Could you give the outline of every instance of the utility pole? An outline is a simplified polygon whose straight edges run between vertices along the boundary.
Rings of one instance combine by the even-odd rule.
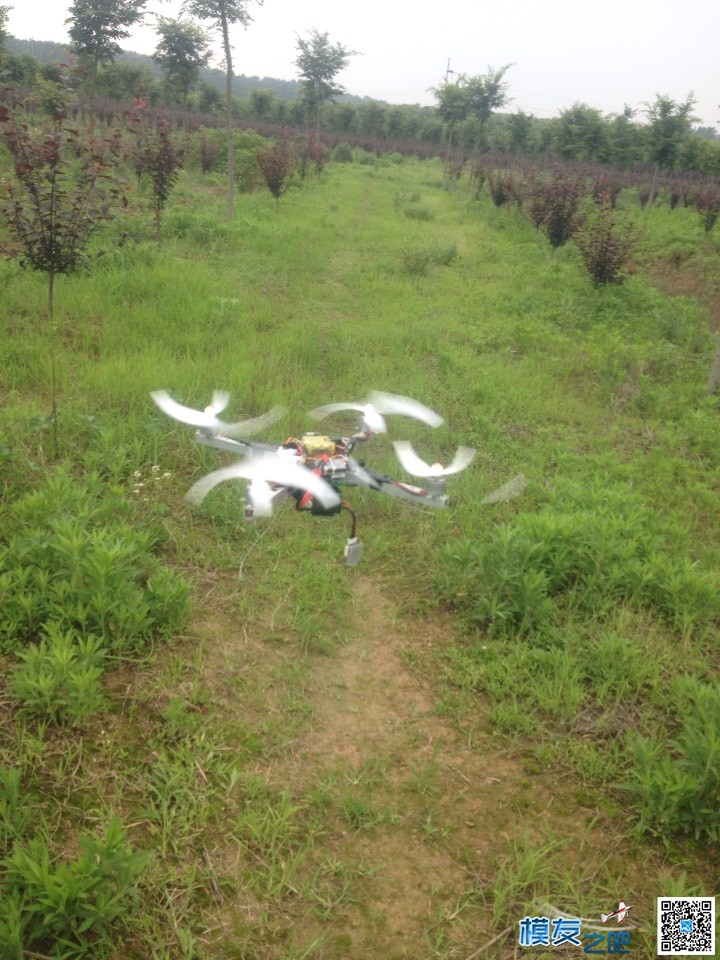
[[[449,57],[448,60],[445,77],[445,83],[448,84],[448,79],[450,74],[457,76],[456,71],[450,69],[450,64],[451,60]]]

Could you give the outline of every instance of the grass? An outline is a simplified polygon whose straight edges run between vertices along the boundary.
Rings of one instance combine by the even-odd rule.
[[[462,189],[445,192],[437,163],[331,165],[321,178],[284,196],[278,212],[269,194],[244,195],[234,223],[225,222],[222,188],[185,174],[166,214],[162,248],[141,239],[107,255],[87,274],[57,281],[55,331],[44,323],[45,281],[1,262],[7,335],[0,341],[2,517],[50,472],[49,347],[57,339],[63,467],[76,479],[118,487],[138,530],[160,530],[159,557],[191,585],[193,617],[185,633],[141,647],[104,674],[100,712],[63,727],[8,709],[2,717],[0,821],[4,852],[30,838],[47,844],[53,864],[75,863],[79,837],[120,819],[133,849],[153,853],[138,884],[144,909],[112,926],[112,945],[97,937],[86,956],[217,958],[466,957],[545,902],[588,917],[627,889],[650,918],[656,894],[681,888],[710,894],[716,837],[705,850],[683,826],[694,817],[694,793],[657,819],[656,792],[679,771],[644,759],[672,744],[683,776],[697,778],[707,730],[695,717],[717,677],[716,611],[708,584],[717,583],[719,519],[714,465],[718,439],[717,401],[703,392],[714,348],[705,313],[691,298],[667,298],[647,280],[653,266],[687,254],[717,265],[717,244],[686,211],[651,210],[635,275],[620,289],[593,289],[571,244],[551,257],[546,243],[522,215]],[[304,411],[333,400],[360,401],[373,387],[412,396],[443,413],[448,425],[434,432],[404,420],[391,426],[427,459],[449,458],[460,443],[477,447],[476,464],[452,482],[450,509],[430,515],[363,491],[353,495],[366,551],[358,572],[342,567],[345,524],[284,511],[266,527],[238,523],[238,490],[218,488],[200,509],[182,502],[188,485],[224,460],[156,411],[147,394],[162,387],[191,405],[205,405],[213,387],[232,390],[231,416],[259,414],[279,402],[289,410],[274,431],[279,440],[309,426]],[[522,499],[486,507],[481,497],[521,470],[531,481]],[[381,470],[396,471],[392,447],[380,436],[367,459]],[[9,650],[2,662],[4,704],[17,663]],[[489,582],[488,603],[504,598],[513,615],[477,602]],[[486,953],[502,955],[514,933]],[[630,778],[635,794],[616,789]]]

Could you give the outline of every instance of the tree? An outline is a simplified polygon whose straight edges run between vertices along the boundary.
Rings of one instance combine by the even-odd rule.
[[[71,103],[71,73],[66,73],[54,96],[55,111],[51,123],[40,126],[28,122],[25,102],[15,89],[4,89],[0,106],[0,139],[8,150],[13,165],[14,181],[7,184],[0,195],[0,212],[15,243],[9,252],[21,265],[45,273],[48,278],[48,316],[51,326],[54,320],[54,286],[56,276],[70,274],[85,266],[103,251],[89,250],[89,243],[103,223],[113,218],[117,208],[127,202],[118,174],[123,158],[121,131],[117,129],[105,139],[90,138],[65,120]],[[55,352],[51,349],[52,422],[56,457],[58,452],[57,413],[55,378]]]
[[[654,165],[653,177],[650,194],[647,203],[648,209],[653,203],[658,169],[672,170],[677,164],[683,146],[692,131],[692,124],[698,120],[692,113],[697,101],[691,91],[683,103],[677,103],[668,97],[657,94],[654,103],[645,102],[645,113],[648,119],[647,147],[649,159]]]
[[[554,250],[567,243],[577,228],[577,211],[583,192],[583,183],[576,175],[555,171],[548,176],[540,176],[535,179],[530,192],[529,215],[535,226],[545,234]]]
[[[220,112],[222,105],[222,97],[220,92],[217,87],[205,80],[201,80],[199,84],[199,91],[197,95],[197,108],[199,112],[206,114]]]
[[[556,127],[556,147],[558,155],[567,160],[576,160],[584,162],[592,160],[607,161],[608,125],[600,110],[591,107],[583,103],[577,102],[561,112]]]
[[[642,151],[642,127],[634,121],[635,111],[626,103],[621,113],[610,115],[608,131],[611,163],[628,168],[641,161]]]
[[[7,40],[10,36],[7,26],[9,18],[9,13],[12,7],[4,5],[0,5],[0,50],[1,52]]]
[[[231,25],[239,23],[246,27],[251,20],[247,7],[250,0],[187,0],[183,9],[199,19],[209,21],[221,33],[225,57],[226,75],[226,116],[228,163],[228,186],[227,217],[232,220],[233,212],[235,175],[234,170],[234,148],[232,130],[232,81],[233,77],[232,50],[229,37],[229,29]],[[256,0],[261,5],[263,0]]]
[[[133,135],[135,142],[132,161],[139,180],[145,176],[150,182],[153,198],[156,240],[159,246],[161,240],[161,227],[162,217],[170,195],[177,182],[182,164],[182,154],[172,136],[168,121],[159,115],[151,115],[144,100],[136,100],[132,111],[128,111],[128,125]]]
[[[275,198],[279,209],[279,198],[287,187],[287,183],[295,168],[295,155],[290,142],[286,136],[264,150],[257,150],[256,155],[257,162],[270,191]]]
[[[275,113],[277,97],[272,90],[260,88],[250,90],[250,110],[253,118],[262,120],[271,118]]]
[[[153,104],[159,100],[160,90],[160,85],[158,80],[147,67],[122,61],[118,61],[103,66],[98,72],[96,83],[96,91],[98,95],[104,95],[113,100],[120,101],[127,103],[138,97],[142,97],[146,102]]]
[[[575,241],[594,287],[598,287],[609,284],[619,285],[624,283],[628,275],[627,267],[639,236],[632,223],[622,214],[614,210],[608,202],[601,204],[590,216],[581,231],[576,234]]]
[[[335,79],[338,73],[347,66],[350,58],[357,55],[357,51],[349,50],[339,43],[331,44],[328,39],[328,33],[312,29],[309,33],[308,39],[296,38],[299,54],[295,61],[299,73],[302,97],[310,112],[314,114],[316,123],[316,142],[319,142],[320,117],[322,106],[328,101],[332,102],[335,98],[345,92],[344,88],[337,84]]]
[[[157,29],[159,40],[153,58],[163,69],[168,80],[178,86],[182,101],[184,125],[187,132],[187,102],[190,91],[198,82],[200,68],[207,66],[210,56],[208,35],[201,27],[189,20],[167,18],[157,16]]]
[[[534,123],[534,118],[532,114],[526,114],[522,110],[508,116],[509,137],[509,141],[508,145],[511,152],[516,153],[524,153],[528,152],[529,142]]]
[[[476,151],[480,147],[485,131],[485,126],[494,111],[506,105],[510,100],[507,94],[507,84],[503,78],[513,64],[510,63],[496,70],[489,66],[485,74],[475,76],[459,75],[455,83],[445,82],[430,90],[436,96],[438,113],[446,125],[448,132],[448,161],[452,153],[454,136],[457,128],[474,120],[475,132],[472,137]]]
[[[69,34],[71,42],[71,48],[85,64],[89,70],[88,95],[91,105],[95,90],[99,65],[112,62],[122,50],[117,41],[128,38],[130,32],[129,28],[141,21],[147,0],[73,0],[69,9],[70,17],[64,22],[70,25]]]
[[[453,147],[455,132],[458,126],[466,121],[468,114],[468,103],[465,91],[460,84],[462,77],[452,84],[446,81],[437,87],[431,89],[437,99],[437,111],[447,131],[448,147],[447,160],[449,161]]]
[[[6,53],[2,60],[3,80],[17,86],[28,88],[32,87],[36,84],[39,62],[33,57],[27,54]]]
[[[464,88],[470,114],[479,122],[481,128],[486,124],[493,112],[508,104],[510,100],[507,94],[507,84],[503,79],[506,73],[514,64],[509,63],[495,71],[490,65],[486,74],[470,77],[461,76],[461,84]]]

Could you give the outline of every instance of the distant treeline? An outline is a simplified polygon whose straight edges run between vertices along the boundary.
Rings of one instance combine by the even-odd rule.
[[[647,126],[629,111],[618,114],[607,114],[579,102],[552,119],[540,118],[522,112],[493,114],[480,130],[469,123],[453,132],[454,152],[464,141],[476,148],[532,158],[555,157],[566,160],[607,164],[627,169],[653,164]],[[394,105],[368,98],[345,97],[323,107],[322,128],[335,139],[378,144],[378,148],[423,154],[422,144],[433,148],[430,152],[442,153],[449,134],[435,107]],[[240,125],[261,124],[265,133],[271,133],[273,127],[307,128],[312,124],[297,81],[240,76],[234,78],[235,116]],[[163,77],[159,67],[150,56],[124,52],[116,61],[100,68],[95,93],[108,106],[126,104],[139,95],[152,106],[177,107],[181,101],[180,92]],[[68,49],[63,45],[48,42],[10,39],[2,56],[6,80],[28,88],[34,86],[40,78],[57,79]],[[714,128],[696,128],[676,153],[673,170],[720,176],[720,141]],[[196,122],[211,122],[223,114],[225,74],[219,70],[202,70],[199,84],[190,96],[188,106]]]

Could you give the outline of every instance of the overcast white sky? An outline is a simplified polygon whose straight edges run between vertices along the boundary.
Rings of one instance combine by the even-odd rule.
[[[247,30],[233,28],[236,73],[295,80],[296,37],[314,27],[329,32],[330,40],[361,52],[338,78],[350,93],[398,103],[434,103],[428,89],[444,78],[449,58],[451,70],[472,75],[513,62],[506,76],[512,101],[510,108],[549,118],[578,101],[609,113],[621,111],[626,103],[639,109],[659,93],[681,102],[692,90],[697,98],[696,112],[703,126],[717,126],[720,116],[720,0],[434,0],[266,0],[262,7],[251,1],[252,22]],[[68,38],[64,22],[69,4],[63,0],[2,0],[14,4],[9,21],[10,33],[19,38],[62,42]],[[123,48],[151,54],[156,42],[151,26],[134,32]],[[181,0],[150,0],[147,10],[177,17]]]

